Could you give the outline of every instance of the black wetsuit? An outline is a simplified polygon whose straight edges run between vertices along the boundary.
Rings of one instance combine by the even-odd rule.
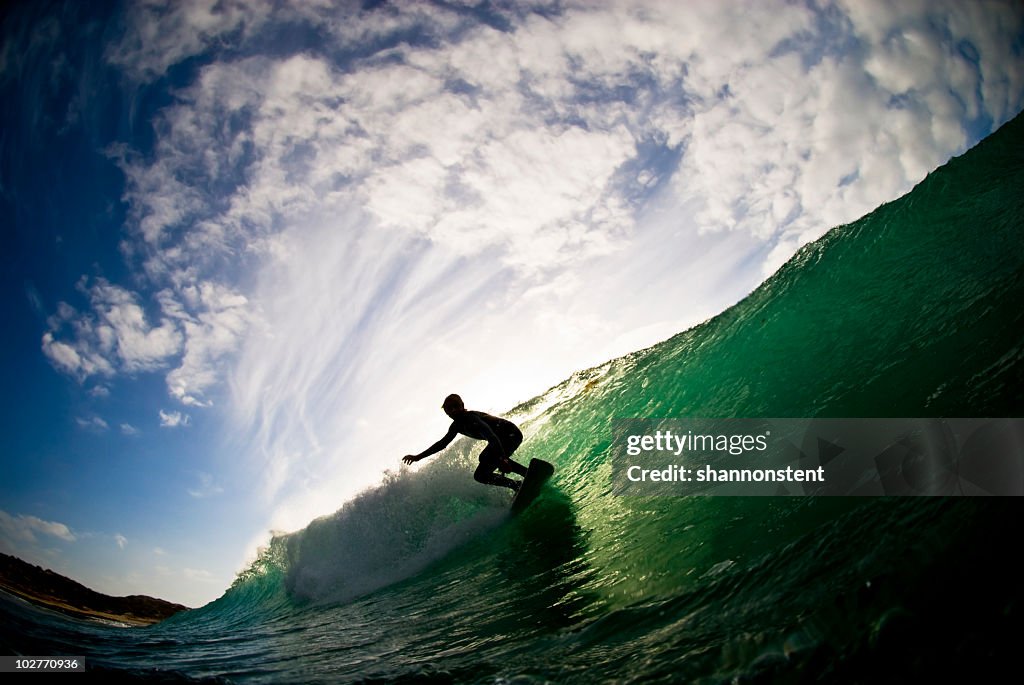
[[[511,456],[524,439],[518,427],[510,421],[481,412],[468,410],[456,416],[449,430],[449,434],[459,433],[475,439],[485,440],[489,443],[479,455],[479,465],[474,473],[474,479],[482,483],[507,487],[516,489],[518,483],[494,471],[501,470],[503,474],[509,471],[525,477],[527,468],[511,460]],[[509,458],[507,466],[500,463],[503,456]]]

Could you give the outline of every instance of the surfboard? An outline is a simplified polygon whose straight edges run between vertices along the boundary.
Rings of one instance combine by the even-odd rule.
[[[538,496],[544,483],[554,473],[554,467],[548,462],[538,459],[531,459],[528,469],[521,486],[511,503],[511,511],[513,515],[520,513]]]

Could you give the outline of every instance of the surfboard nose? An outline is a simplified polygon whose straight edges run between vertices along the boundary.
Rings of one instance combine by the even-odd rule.
[[[511,510],[513,514],[517,514],[526,508],[539,494],[545,481],[550,478],[554,471],[553,465],[545,461],[535,458],[530,460],[527,473],[511,503]]]

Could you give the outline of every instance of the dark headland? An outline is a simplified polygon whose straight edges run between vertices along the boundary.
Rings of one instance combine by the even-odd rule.
[[[15,557],[0,553],[0,589],[47,608],[80,618],[101,619],[139,626],[151,625],[189,607],[142,595],[115,597],[96,592],[73,580],[49,570],[28,563]]]

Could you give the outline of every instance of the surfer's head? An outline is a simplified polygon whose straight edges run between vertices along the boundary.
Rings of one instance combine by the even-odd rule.
[[[451,394],[446,397],[442,405],[442,409],[451,417],[454,417],[454,415],[465,410],[465,407],[462,398],[456,394]]]

